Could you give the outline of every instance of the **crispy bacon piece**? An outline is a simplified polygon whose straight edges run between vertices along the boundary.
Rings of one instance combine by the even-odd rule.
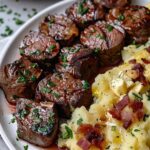
[[[150,64],[150,60],[148,60],[144,58],[142,58],[142,61],[146,64]]]
[[[91,145],[91,143],[85,138],[81,138],[83,139],[80,139],[77,143],[78,146],[84,150],[89,150],[89,148]]]
[[[136,64],[136,59],[133,59],[129,60],[129,63],[132,64]]]
[[[98,125],[96,125],[93,127],[92,125],[88,124],[81,124],[78,129],[77,131],[78,133],[82,133],[84,136],[84,138],[82,138],[76,143],[84,150],[88,150],[91,145],[93,145],[99,148],[103,147],[102,146],[102,142],[104,141],[104,137],[102,133],[100,133],[100,130]]]
[[[150,54],[150,45],[147,49],[146,47],[147,52],[149,52]]]
[[[129,97],[127,95],[125,96],[124,96],[122,100],[117,103],[110,111],[109,109],[109,113],[113,116],[112,117],[123,122],[123,126],[126,130],[134,121],[142,119],[144,115],[143,104],[143,102],[139,101],[130,101]],[[125,109],[126,107],[130,108],[126,110]]]
[[[138,63],[134,65],[132,69],[132,70],[136,70],[138,72],[139,76],[135,79],[133,80],[134,82],[139,81],[140,82],[145,86],[149,83],[147,82],[145,77],[144,74],[144,67],[139,63]]]
[[[125,96],[124,96],[122,100],[117,103],[114,107],[115,108],[112,108],[109,112],[112,116],[112,117],[117,119],[120,120],[121,120],[121,111],[128,105],[129,101],[129,97],[127,95]]]

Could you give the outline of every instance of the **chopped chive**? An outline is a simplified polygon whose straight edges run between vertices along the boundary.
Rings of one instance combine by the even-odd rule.
[[[78,125],[82,124],[83,120],[82,118],[81,118],[77,120],[77,125]]]
[[[132,93],[135,98],[135,99],[140,101],[143,100],[142,95],[134,93]]]
[[[34,82],[35,81],[37,80],[36,76],[32,75],[30,79],[30,80]]]
[[[28,150],[28,145],[25,145],[24,148],[24,150]],[[16,0],[18,1],[20,0]]]
[[[109,32],[110,32],[115,28],[111,25],[107,25],[106,27]]]
[[[126,17],[122,14],[121,13],[118,17],[119,22],[120,21],[123,21],[125,18]]]
[[[82,83],[83,84],[83,88],[86,90],[87,90],[91,87],[90,86],[88,82],[84,80]]]

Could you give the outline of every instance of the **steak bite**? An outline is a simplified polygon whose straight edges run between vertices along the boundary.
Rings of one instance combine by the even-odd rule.
[[[110,9],[110,8],[123,7],[129,5],[131,2],[131,0],[94,0],[94,4],[95,2],[98,6],[98,4]]]
[[[58,127],[58,117],[57,112],[55,106],[55,104],[51,102],[45,102],[37,103],[30,100],[25,99],[21,98],[17,103],[17,111],[15,115],[17,121],[18,127],[17,134],[18,132],[18,137],[29,142],[38,146],[44,147],[48,147],[52,145],[57,135]]]
[[[60,42],[60,43],[62,46],[71,45],[71,44],[75,38],[79,35],[79,33],[78,29],[73,21],[66,16],[62,15],[48,15],[41,24],[40,26],[40,30],[41,32],[51,36],[57,41]]]
[[[98,72],[99,67],[98,62],[99,64],[98,58],[93,55],[93,50],[89,49],[90,48],[85,48],[84,46],[80,44],[77,44],[72,47],[64,47],[61,51],[59,59],[59,63],[57,64],[56,65],[56,70],[59,72],[67,72],[74,76],[76,78],[78,78],[84,80],[91,81],[95,76]]]
[[[59,44],[51,37],[42,33],[35,31],[31,31],[30,33],[26,35],[20,48],[20,54],[28,58],[32,61],[38,62],[45,61],[45,60],[49,61],[55,57],[56,57],[59,52]]]
[[[91,49],[95,50],[95,51],[98,55],[99,56],[101,65],[113,65],[119,62],[119,61],[121,57],[121,51],[124,45],[124,41],[125,35],[124,30],[119,26],[117,26],[108,22],[104,22],[98,21],[96,24],[92,25],[91,25],[82,32],[81,35],[80,39],[81,43]]]
[[[36,96],[36,99],[43,101],[41,100],[51,101],[57,104],[60,115],[64,117],[70,117],[71,113],[72,110],[77,107],[83,106],[87,107],[91,104],[92,100],[92,96],[90,87],[88,83],[89,82],[78,80],[80,79],[74,79],[70,74],[66,73],[62,74],[58,73],[54,73],[56,74],[50,75],[48,76],[41,81],[39,83],[37,87],[35,98]]]
[[[129,7],[119,8],[115,8],[111,10],[110,11],[106,18],[109,21],[114,22],[121,25],[125,30],[128,34],[132,42],[133,40],[137,43],[144,43],[149,40],[148,39],[150,35],[150,10],[147,8],[143,6],[127,6]],[[128,38],[127,40],[129,41]]]
[[[78,1],[71,5],[66,11],[67,16],[75,22],[79,27],[83,28],[90,24],[99,19],[103,19],[105,14],[104,8],[100,5],[96,5],[91,1],[93,0],[78,0]]]
[[[38,66],[36,63],[32,63],[28,60],[24,58],[22,58],[10,64],[5,65],[4,67],[0,68],[0,86],[3,90],[5,94],[7,101],[12,104],[16,104],[17,98],[21,97],[24,98],[33,98],[36,85],[40,78],[42,73],[42,71]]]

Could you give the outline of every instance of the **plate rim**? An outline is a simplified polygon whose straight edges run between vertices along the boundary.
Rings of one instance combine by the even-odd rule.
[[[62,0],[62,1],[55,3],[39,12],[39,13],[32,18],[30,19],[24,24],[15,32],[7,43],[4,47],[1,52],[0,59],[0,66],[2,66],[2,64],[6,54],[7,54],[8,51],[10,46],[11,46],[16,39],[17,37],[17,35],[21,34],[24,29],[28,27],[28,25],[32,24],[35,21],[41,17],[45,14],[54,9],[60,7],[65,4],[67,4],[76,0]],[[16,149],[5,132],[1,123],[0,121],[0,134],[6,145],[7,145],[8,149],[12,150],[16,150]]]

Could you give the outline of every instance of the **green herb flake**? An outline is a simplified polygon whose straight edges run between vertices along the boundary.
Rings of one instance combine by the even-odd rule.
[[[26,54],[25,53],[25,51],[23,49],[19,49],[19,51],[20,55]]]
[[[67,61],[67,54],[61,54],[60,57],[63,63],[66,63]]]
[[[73,136],[73,133],[71,129],[67,126],[65,126],[65,132],[62,133],[61,136],[62,139],[67,139],[71,138],[72,140]]]
[[[77,120],[77,125],[78,125],[82,124],[83,120],[82,118],[81,118]]]
[[[4,33],[1,33],[1,36],[4,37],[10,36],[13,32],[13,30],[8,26],[6,26]]]
[[[28,76],[32,73],[28,70],[24,70],[24,75],[26,76]]]
[[[12,12],[12,9],[9,9],[7,12],[7,14],[12,14],[13,10]]]
[[[82,84],[83,84],[83,88],[86,90],[88,90],[90,88],[90,84],[86,81],[84,80]]]
[[[52,92],[52,95],[56,98],[60,98],[60,94],[55,92]]]
[[[134,132],[139,132],[141,130],[137,129],[134,129]]]
[[[14,116],[9,123],[10,124],[11,123],[15,123],[16,119]]]
[[[19,111],[19,115],[20,119],[24,119],[25,116],[29,114],[29,111],[24,109]]]
[[[52,52],[56,47],[56,45],[52,45],[48,47],[47,50],[48,53]]]
[[[17,83],[27,83],[27,81],[26,77],[22,76],[21,76],[17,79]]]
[[[3,18],[0,18],[0,25],[4,23],[4,22]]]
[[[125,18],[126,17],[122,14],[121,13],[118,17],[119,22],[120,21],[123,21]]]
[[[31,63],[30,67],[31,66],[33,68],[37,68],[38,66],[38,64],[36,63]]]
[[[54,82],[48,81],[47,86],[50,87],[55,87],[56,85]]]
[[[109,32],[110,32],[115,28],[113,26],[108,24],[106,27]]]
[[[40,55],[41,54],[40,50],[36,50],[30,53],[32,55]]]
[[[134,93],[132,93],[135,98],[135,100],[142,101],[143,100],[142,95]]]
[[[16,25],[20,25],[24,24],[24,21],[18,18],[14,18],[13,20],[14,20]]]
[[[24,148],[24,150],[28,150],[28,145],[25,145]]]
[[[109,145],[104,149],[109,150],[110,149],[110,145]]]
[[[111,131],[116,131],[116,126],[112,126],[111,129]]]
[[[144,114],[143,121],[146,121],[149,117],[150,115],[146,114]]]
[[[32,75],[30,79],[31,81],[35,82],[37,80],[36,76]]]
[[[86,2],[83,1],[79,3],[78,9],[78,13],[82,15],[82,16],[86,14],[87,12],[88,14],[89,8],[88,7],[84,7],[84,3]]]
[[[42,93],[51,93],[51,90],[49,88],[45,87],[44,86],[41,90]]]
[[[105,40],[105,36],[102,34],[98,34],[96,37],[100,39]]]
[[[27,11],[27,8],[23,8],[23,11]]]

